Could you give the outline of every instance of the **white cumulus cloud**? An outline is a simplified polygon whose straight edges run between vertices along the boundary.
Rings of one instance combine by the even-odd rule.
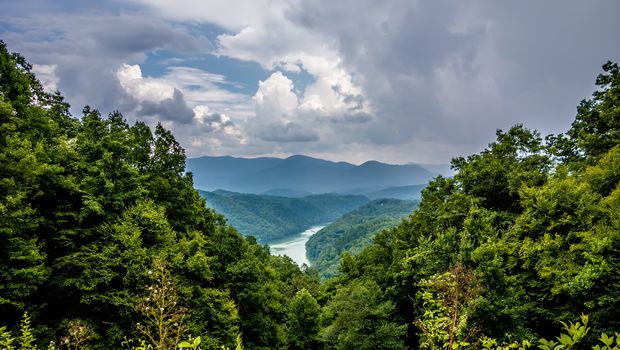
[[[258,89],[253,99],[256,107],[256,118],[263,119],[289,120],[294,117],[295,112],[299,104],[297,96],[293,90],[293,82],[279,71],[272,74],[269,78],[264,81],[260,81]]]
[[[59,78],[56,74],[56,70],[58,66],[55,64],[33,64],[32,70],[36,75],[43,85],[45,91],[52,93],[58,90]]]

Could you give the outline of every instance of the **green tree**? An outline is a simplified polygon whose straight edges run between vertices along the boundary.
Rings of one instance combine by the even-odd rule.
[[[322,333],[322,339],[327,343],[328,348],[339,349],[405,349],[402,339],[405,332],[406,326],[393,322],[392,317],[394,310],[394,306],[392,302],[384,300],[376,283],[372,282],[361,282],[357,281],[346,286],[339,288],[336,294],[329,302],[324,311],[324,317],[328,322]]]
[[[609,61],[603,65],[603,72],[596,78],[596,84],[600,87],[600,91],[595,91],[591,99],[583,100],[578,107],[578,112],[576,118],[567,134],[569,138],[568,140],[562,135],[558,138],[553,138],[558,146],[560,155],[569,161],[574,161],[578,159],[585,159],[590,165],[593,160],[598,159],[620,142],[620,68],[617,64]]]
[[[123,338],[131,335],[137,316],[133,307],[142,292],[148,268],[156,258],[165,259],[176,282],[179,301],[189,309],[188,330],[194,334],[209,334],[215,342],[202,341],[205,347],[216,343],[234,346],[240,325],[247,340],[246,349],[277,347],[284,343],[285,304],[298,289],[288,287],[289,280],[297,280],[300,287],[313,285],[305,274],[271,258],[266,248],[242,237],[225,222],[224,218],[206,207],[204,201],[193,187],[191,174],[184,173],[185,154],[173,135],[159,124],[153,133],[143,122],[130,126],[118,111],[104,117],[96,110],[85,106],[82,119],[71,118],[67,104],[59,93],[52,95],[45,94],[22,56],[8,53],[5,44],[0,44],[0,280],[0,323],[15,327],[15,321],[24,310],[29,310],[36,328],[33,332],[49,338],[72,320],[80,319],[91,325],[94,333],[93,348],[116,348]]]
[[[303,289],[298,292],[290,303],[288,307],[286,319],[287,333],[288,349],[298,350],[307,349],[320,349],[320,344],[318,340],[319,328],[319,319],[321,312],[320,307],[312,295],[307,290]]]

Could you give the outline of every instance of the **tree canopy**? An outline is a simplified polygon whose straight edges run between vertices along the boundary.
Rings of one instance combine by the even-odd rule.
[[[581,102],[575,121],[567,133],[543,138],[536,132],[519,125],[497,133],[497,139],[480,153],[454,159],[451,166],[457,171],[453,178],[436,177],[424,190],[418,209],[400,225],[377,236],[372,244],[357,256],[343,258],[341,265],[343,275],[328,283],[337,296],[341,289],[368,281],[378,284],[381,293],[378,302],[392,302],[396,307],[390,314],[390,318],[409,327],[403,340],[410,347],[421,345],[422,329],[414,325],[426,316],[428,300],[423,297],[427,286],[424,281],[432,280],[460,265],[471,271],[481,289],[480,294],[461,305],[463,334],[472,334],[479,340],[486,336],[504,340],[531,339],[557,334],[560,322],[573,320],[582,313],[589,315],[593,331],[587,340],[591,342],[602,332],[620,328],[620,288],[618,270],[620,266],[620,157],[620,97],[619,93],[620,71],[617,64],[608,62],[603,67],[603,72],[596,80],[599,89],[592,98]]]
[[[300,289],[317,293],[318,277],[300,270],[290,259],[272,257],[267,249],[251,238],[245,239],[218,214],[206,207],[204,201],[193,187],[191,173],[185,173],[185,153],[170,131],[158,124],[153,131],[141,121],[130,125],[118,111],[105,117],[87,105],[80,118],[73,118],[60,94],[51,95],[44,92],[22,56],[8,52],[5,43],[0,43],[0,292],[0,324],[16,326],[24,310],[30,313],[35,334],[54,339],[71,320],[79,319],[91,326],[97,335],[96,348],[113,348],[137,332],[135,322],[141,317],[135,308],[143,294],[155,261],[164,260],[177,289],[179,303],[189,310],[187,321],[190,334],[208,334],[214,344],[234,345],[237,334],[243,334],[247,349],[269,349],[286,342],[286,306]]]

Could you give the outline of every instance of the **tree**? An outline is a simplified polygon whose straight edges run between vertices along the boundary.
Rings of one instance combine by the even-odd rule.
[[[577,115],[569,130],[565,134],[553,135],[548,136],[551,151],[560,161],[570,164],[574,168],[580,168],[586,164],[592,164],[609,150],[620,142],[620,68],[617,63],[609,61],[602,66],[604,72],[599,75],[596,80],[596,84],[601,89],[594,92],[592,99],[583,99],[577,108]]]
[[[369,281],[363,282],[357,281],[339,288],[336,294],[328,303],[324,312],[324,316],[328,323],[322,332],[322,338],[330,348],[341,350],[350,349],[359,349],[363,350],[374,349],[380,350],[387,349],[393,350],[405,348],[402,338],[405,332],[406,326],[398,324],[392,320],[394,309],[393,302],[382,300],[379,288],[376,283]]]
[[[297,293],[288,306],[286,321],[288,349],[295,350],[307,350],[320,349],[320,344],[318,340],[318,334],[320,329],[319,324],[319,319],[321,311],[320,307],[312,295],[307,290],[303,289]]]
[[[468,323],[470,303],[480,295],[480,289],[477,280],[472,270],[458,264],[448,272],[433,277],[421,282],[422,289],[419,294],[422,302],[422,316],[415,322],[422,332],[420,347],[428,349],[446,349],[450,350],[469,345],[476,335],[472,326]]]

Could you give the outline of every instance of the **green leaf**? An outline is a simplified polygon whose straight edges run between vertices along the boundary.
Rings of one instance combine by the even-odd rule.
[[[610,346],[613,344],[613,338],[611,338],[604,333],[602,333],[601,338],[599,338],[605,345]]]
[[[565,334],[561,334],[557,339],[559,340],[562,345],[572,345],[574,344],[573,340],[569,335]]]

